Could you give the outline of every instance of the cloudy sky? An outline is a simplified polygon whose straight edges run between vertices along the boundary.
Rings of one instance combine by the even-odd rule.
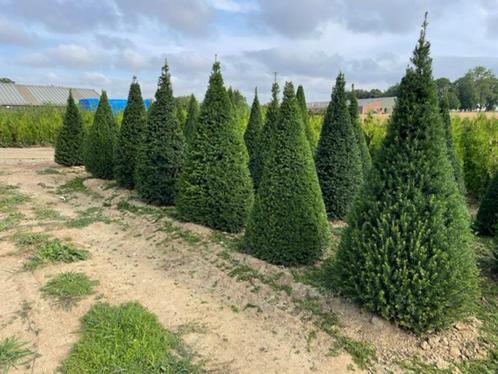
[[[162,63],[167,58],[171,69],[175,95],[195,94],[202,98],[215,53],[221,62],[226,85],[238,88],[251,99],[253,88],[257,85],[263,100],[267,99],[274,72],[279,72],[279,81],[292,80],[296,84],[303,84],[309,101],[328,100],[335,76],[342,70],[348,82],[362,88],[386,88],[401,78],[417,38],[424,11],[429,10],[429,38],[431,42],[435,76],[459,77],[472,67],[481,64],[498,72],[498,0],[140,0],[0,0],[0,74],[21,83],[65,85],[108,90],[112,98],[125,97],[133,74],[138,76],[145,98],[153,95]]]

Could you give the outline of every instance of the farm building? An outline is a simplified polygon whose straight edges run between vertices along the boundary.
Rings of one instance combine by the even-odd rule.
[[[74,88],[51,86],[25,85],[10,83],[0,83],[0,106],[8,107],[31,106],[38,106],[46,104],[61,106],[65,106],[69,95],[70,89],[76,101],[83,99],[94,98],[99,98],[100,96],[98,92],[92,89]]]
[[[369,112],[373,112],[379,114],[391,114],[394,107],[396,97],[383,97],[379,98],[358,99],[359,114],[368,114]],[[312,112],[321,112],[325,111],[329,103],[330,102],[323,101],[321,102],[312,102],[308,103],[308,109]]]

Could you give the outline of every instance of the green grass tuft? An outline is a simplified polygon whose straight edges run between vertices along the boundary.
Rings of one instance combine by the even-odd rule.
[[[63,243],[56,239],[44,243],[36,253],[27,260],[24,265],[24,270],[33,270],[42,265],[49,263],[63,262],[68,263],[85,260],[90,256],[89,252],[85,250],[77,248],[72,245]]]
[[[43,175],[58,174],[63,174],[62,172],[57,169],[50,167],[47,168],[38,170],[36,173],[39,175]]]
[[[17,186],[0,184],[0,212],[7,213],[11,213],[14,208],[21,204],[30,200],[28,196],[23,194],[17,190],[20,188]]]
[[[58,304],[67,309],[73,306],[85,296],[92,294],[94,292],[94,288],[99,282],[92,280],[82,273],[72,272],[64,272],[47,282],[45,286],[40,289],[44,295],[55,298]]]
[[[88,226],[93,223],[98,222],[102,222],[107,224],[111,223],[111,219],[110,219],[103,214],[103,209],[96,207],[92,207],[80,212],[79,211],[79,216],[75,218],[70,219],[66,222],[66,226],[70,228],[82,228]]]
[[[35,217],[37,220],[41,220],[56,221],[63,220],[64,218],[61,214],[61,213],[51,208],[47,207],[35,207],[34,209]]]
[[[23,217],[24,219],[24,214],[23,214],[19,212],[12,212],[7,214],[4,218],[0,219],[0,232],[5,231],[10,229],[16,225]]]
[[[18,366],[27,364],[35,355],[30,349],[26,348],[27,343],[21,341],[15,337],[8,337],[0,341],[0,372],[4,373],[8,373],[9,370]]]
[[[82,336],[71,352],[68,358],[63,362],[60,371],[65,374],[110,373],[139,373],[143,374],[164,373],[198,373],[202,370],[196,365],[192,363],[192,357],[176,335],[164,329],[159,322],[156,316],[137,303],[130,303],[114,306],[104,303],[98,303],[82,318]]]

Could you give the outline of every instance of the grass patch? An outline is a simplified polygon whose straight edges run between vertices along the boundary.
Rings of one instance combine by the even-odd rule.
[[[186,230],[178,226],[171,221],[165,221],[164,224],[158,231],[163,231],[170,235],[162,242],[169,241],[177,239],[181,239],[190,245],[194,246],[202,242],[202,237],[188,230]]]
[[[30,200],[28,196],[19,192],[19,187],[11,185],[6,185],[0,184],[0,212],[7,213],[12,213],[12,210],[19,205],[24,203]]]
[[[70,244],[66,244],[56,239],[49,241],[42,244],[39,250],[24,263],[24,270],[33,270],[48,263],[54,263],[61,262],[68,263],[80,261],[87,259],[90,255],[89,251],[77,248]]]
[[[50,167],[42,169],[36,171],[37,174],[39,175],[62,174],[63,174],[62,172],[57,169]]]
[[[109,218],[103,214],[103,208],[95,207],[90,207],[84,211],[80,211],[78,217],[70,219],[66,221],[65,225],[70,228],[82,228],[88,226],[93,223],[97,222],[101,222],[109,224],[113,221]]]
[[[38,220],[46,221],[44,220],[53,221],[59,221],[64,219],[64,217],[57,211],[51,208],[47,207],[35,207],[34,209],[35,217]]]
[[[11,368],[15,368],[20,365],[24,365],[30,362],[34,357],[35,353],[26,347],[27,343],[21,341],[15,337],[8,337],[0,341],[0,371],[3,373],[7,373]]]
[[[35,247],[38,247],[48,241],[49,237],[47,234],[39,232],[36,233],[32,232],[25,232],[17,231],[11,238],[15,245],[19,250],[13,254],[19,254],[31,249]]]
[[[82,273],[72,272],[64,272],[47,282],[47,284],[40,289],[45,296],[53,297],[63,308],[68,309],[74,305],[85,296],[91,295],[94,291],[94,288],[99,282],[92,280]]]
[[[171,216],[171,208],[163,208],[155,207],[147,205],[139,205],[131,204],[128,200],[122,199],[117,204],[118,210],[122,211],[126,211],[140,216],[147,215],[152,216],[155,222],[156,221],[168,216]]]
[[[17,224],[24,218],[24,214],[23,214],[19,212],[12,212],[7,214],[4,218],[0,219],[0,232],[8,230],[15,226]]]
[[[104,303],[97,303],[82,319],[82,335],[79,341],[72,350],[68,358],[62,363],[61,372],[66,374],[109,373],[201,373],[201,368],[192,363],[192,356],[182,343],[178,336],[164,329],[159,322],[156,316],[137,303],[130,303],[114,306]]]

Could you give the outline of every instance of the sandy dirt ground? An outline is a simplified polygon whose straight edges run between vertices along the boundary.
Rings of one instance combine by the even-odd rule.
[[[114,187],[111,182],[88,178],[83,182],[89,191],[63,195],[56,188],[78,176],[88,177],[83,168],[63,168],[53,163],[53,151],[48,148],[30,149],[0,149],[0,185],[14,185],[31,199],[17,208],[25,217],[14,227],[0,232],[0,339],[16,335],[38,353],[36,359],[26,365],[13,369],[10,373],[54,373],[79,337],[80,319],[96,301],[107,301],[113,305],[136,300],[157,315],[163,326],[172,331],[183,331],[182,337],[208,371],[215,373],[326,373],[369,372],[360,369],[346,349],[331,353],[338,336],[317,320],[322,314],[309,306],[310,301],[337,316],[341,334],[356,342],[366,342],[376,351],[375,368],[380,372],[398,372],[393,365],[396,360],[414,355],[425,357],[444,367],[447,360],[464,358],[477,354],[478,321],[470,321],[430,340],[422,340],[399,329],[395,326],[360,310],[342,299],[322,294],[312,287],[298,282],[288,269],[272,266],[251,257],[229,249],[229,236],[195,225],[174,220],[168,214],[138,213],[119,208],[124,201],[139,207],[145,206],[135,199],[132,192]],[[91,259],[69,264],[51,264],[31,272],[21,269],[30,253],[17,253],[11,236],[18,231],[41,231],[90,251]],[[67,311],[41,295],[40,289],[50,277],[67,270],[82,272],[99,282],[96,293]],[[85,227],[71,229],[64,223],[90,208],[99,209],[101,217]],[[34,212],[35,207],[50,208],[60,213],[62,219],[39,219]],[[54,169],[60,173],[42,173],[48,168]]]

